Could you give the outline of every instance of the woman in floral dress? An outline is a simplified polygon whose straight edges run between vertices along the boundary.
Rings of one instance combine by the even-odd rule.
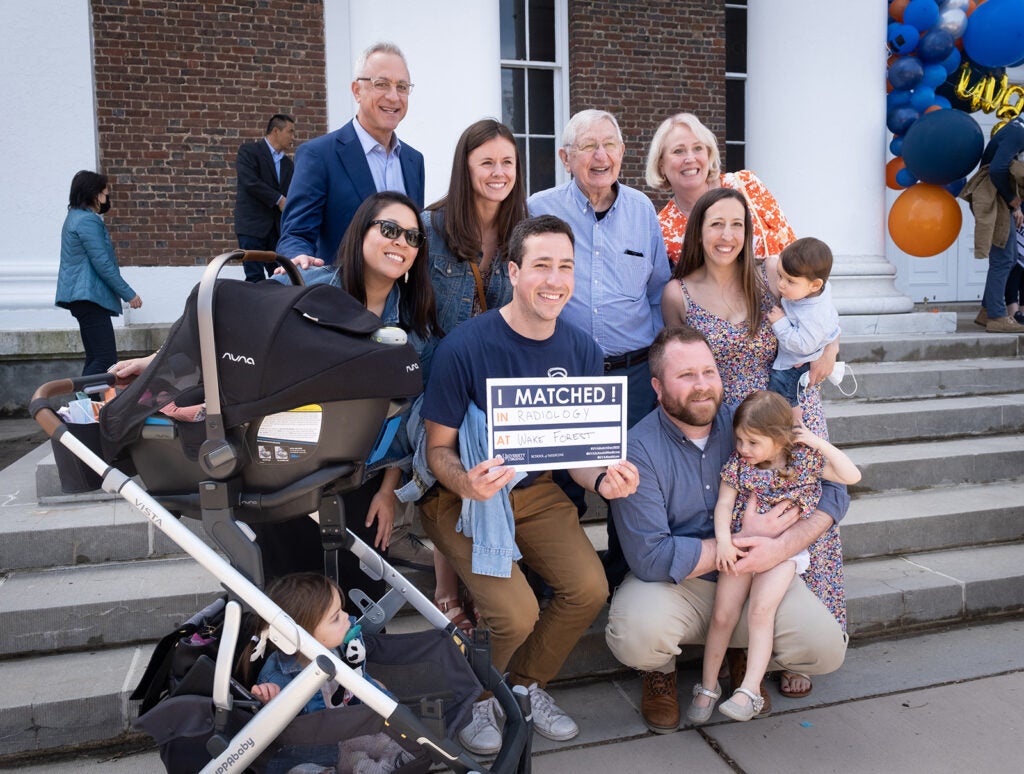
[[[725,403],[735,406],[754,390],[766,390],[778,344],[767,318],[777,278],[777,256],[770,256],[762,265],[753,259],[751,211],[744,196],[734,189],[717,188],[700,198],[693,208],[694,217],[688,225],[681,255],[662,297],[662,312],[666,326],[685,324],[701,331],[708,339],[722,378]],[[803,578],[845,629],[846,614],[841,543],[838,526],[834,525],[809,547],[810,566]],[[805,424],[816,436],[829,438],[818,387],[805,389],[801,401]],[[832,369],[839,345],[830,343],[820,359],[811,364],[810,384],[818,385]],[[810,680],[795,673],[783,674],[783,693],[805,695],[810,689]]]

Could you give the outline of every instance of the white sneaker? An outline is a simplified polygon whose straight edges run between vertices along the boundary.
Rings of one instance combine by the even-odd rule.
[[[462,746],[471,752],[478,755],[494,755],[500,750],[502,742],[501,732],[498,726],[498,718],[502,713],[496,699],[492,697],[473,704],[471,720],[459,733],[459,740]]]
[[[544,690],[539,688],[536,682],[527,687],[530,698],[534,728],[539,734],[553,741],[565,741],[573,738],[579,734],[579,727],[564,711],[555,704],[551,696]]]

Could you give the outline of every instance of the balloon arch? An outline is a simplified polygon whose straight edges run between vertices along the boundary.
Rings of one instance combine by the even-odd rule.
[[[1024,110],[1024,85],[1010,83],[1005,68],[1024,65],[1024,0],[889,0],[888,11],[887,127],[893,134],[889,147],[894,157],[886,166],[886,185],[902,191],[889,211],[888,230],[898,248],[915,257],[931,257],[949,248],[960,232],[962,216],[955,198],[966,183],[966,176],[979,163],[985,144],[984,132],[970,114],[979,111],[997,115],[993,134]]]

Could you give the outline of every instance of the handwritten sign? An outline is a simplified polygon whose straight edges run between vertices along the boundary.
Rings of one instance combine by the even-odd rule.
[[[487,379],[489,442],[489,456],[502,456],[506,464],[524,471],[576,468],[602,465],[626,459],[627,377],[610,377],[515,379]]]

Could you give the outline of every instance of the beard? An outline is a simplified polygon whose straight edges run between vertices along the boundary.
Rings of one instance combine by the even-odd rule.
[[[696,427],[704,427],[711,424],[722,402],[722,390],[691,394],[690,399],[702,399],[713,398],[713,403],[694,406],[664,392],[661,398],[661,405],[664,411],[672,418],[684,424]]]

